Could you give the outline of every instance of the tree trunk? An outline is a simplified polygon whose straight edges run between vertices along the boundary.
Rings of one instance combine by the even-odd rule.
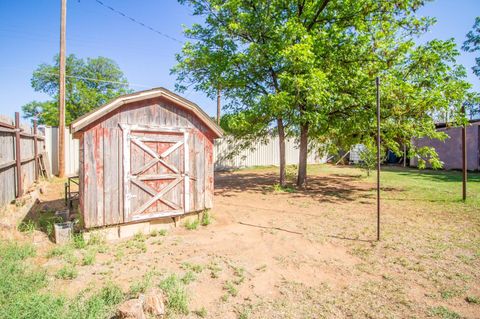
[[[309,124],[305,123],[300,126],[300,137],[299,158],[298,171],[297,186],[302,188],[306,186],[307,176],[307,167],[308,145],[308,136]]]
[[[286,185],[286,177],[285,156],[285,133],[283,121],[281,118],[277,118],[277,125],[279,137],[279,146],[280,156],[279,163],[280,161],[279,179],[279,183],[282,187]]]

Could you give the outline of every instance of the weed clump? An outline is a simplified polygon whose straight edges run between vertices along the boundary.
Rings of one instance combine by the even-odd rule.
[[[167,277],[160,282],[160,287],[165,293],[167,297],[167,302],[168,310],[178,314],[189,314],[188,303],[188,298],[186,290],[184,285],[182,281],[174,274]]]
[[[201,221],[201,225],[204,226],[209,226],[207,225],[211,224],[212,219],[210,213],[208,211],[204,211],[202,215]]]
[[[187,230],[196,230],[198,227],[200,223],[201,222],[197,219],[189,219],[185,221],[184,226]]]

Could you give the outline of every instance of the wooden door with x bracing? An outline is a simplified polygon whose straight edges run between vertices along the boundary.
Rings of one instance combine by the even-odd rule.
[[[123,135],[123,146],[124,218],[125,222],[164,217],[175,216],[183,214],[189,210],[189,180],[188,169],[189,165],[188,150],[188,132],[183,128],[160,127],[121,124]]]

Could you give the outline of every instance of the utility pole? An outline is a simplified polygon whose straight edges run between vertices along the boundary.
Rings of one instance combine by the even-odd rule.
[[[66,0],[61,0],[61,12],[60,35],[59,74],[59,116],[58,139],[59,140],[58,147],[58,154],[59,158],[58,163],[59,163],[58,172],[58,177],[64,177],[65,173],[65,104],[65,76],[66,66],[65,68],[66,60]]]
[[[220,125],[221,109],[221,85],[219,84],[217,88],[217,124]]]
[[[380,90],[379,85],[380,87],[380,81],[378,75],[376,78],[376,96],[377,130],[377,137],[376,135],[377,143],[377,241],[381,240],[380,239],[380,167],[381,169],[380,162],[381,143],[380,132]]]
[[[462,127],[462,197],[463,201],[465,201],[467,197],[467,150],[466,146],[467,138],[466,129],[466,125],[465,123]],[[466,107],[462,106],[462,112],[465,116],[465,108]]]

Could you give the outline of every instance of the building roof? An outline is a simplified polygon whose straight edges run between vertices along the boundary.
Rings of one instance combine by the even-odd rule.
[[[159,97],[162,97],[189,111],[193,113],[210,129],[215,133],[216,137],[221,137],[223,134],[223,130],[211,119],[209,115],[202,110],[198,105],[162,87],[161,87],[143,91],[140,91],[130,94],[120,96],[104,105],[87,113],[73,121],[70,126],[72,133],[78,132],[93,122],[124,105],[128,103]]]

